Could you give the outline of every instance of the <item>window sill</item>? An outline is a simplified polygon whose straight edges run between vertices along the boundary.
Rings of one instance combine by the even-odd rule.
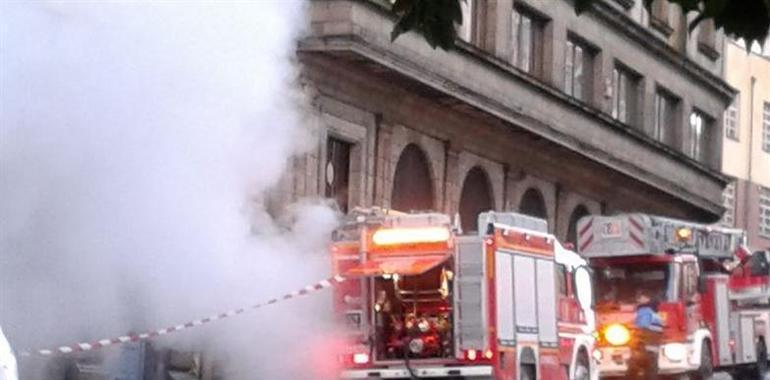
[[[631,8],[635,3],[635,0],[614,0],[614,2],[618,4],[622,7],[627,10]]]
[[[698,50],[704,55],[708,58],[713,61],[717,60],[720,56],[720,54],[714,47],[709,44],[701,42],[698,42]]]
[[[657,31],[663,34],[667,39],[673,34],[674,30],[668,23],[667,21],[662,20],[655,17],[650,17],[650,26]]]
[[[727,133],[725,137],[730,140],[737,142],[741,141],[740,140],[738,136],[733,136],[728,134]]]

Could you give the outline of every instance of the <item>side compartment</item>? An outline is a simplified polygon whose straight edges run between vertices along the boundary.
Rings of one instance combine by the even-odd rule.
[[[486,331],[486,317],[487,313],[486,288],[484,277],[485,258],[483,238],[475,236],[458,238],[455,259],[455,299],[454,320],[456,357],[461,358],[465,350],[481,350],[488,346]]]

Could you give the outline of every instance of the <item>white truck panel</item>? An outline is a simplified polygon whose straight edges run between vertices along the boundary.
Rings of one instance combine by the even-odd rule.
[[[536,262],[537,289],[536,290],[539,337],[540,343],[552,346],[558,345],[557,314],[556,295],[554,265],[553,261],[537,259]]]
[[[740,362],[744,363],[755,362],[756,352],[754,337],[755,336],[754,329],[754,317],[750,315],[739,315],[739,335],[741,340],[740,342],[738,355]]]
[[[458,352],[464,349],[478,349],[486,346],[486,311],[487,307],[484,274],[485,265],[484,244],[482,237],[461,237],[457,241],[455,292],[454,296],[456,306],[454,311],[456,348]]]
[[[505,252],[497,251],[495,255],[496,279],[496,294],[498,334],[499,343],[502,345],[513,345],[515,342],[514,300],[513,261],[513,256]]]
[[[535,263],[535,258],[518,255],[514,255],[514,298],[516,301],[514,305],[516,326],[517,333],[524,333],[537,334],[538,329],[536,289],[534,285],[536,280]]]
[[[717,347],[718,353],[719,365],[726,365],[733,364],[733,361],[729,346],[730,334],[730,307],[728,299],[727,276],[719,276],[722,277],[715,280],[715,296],[716,336]]]

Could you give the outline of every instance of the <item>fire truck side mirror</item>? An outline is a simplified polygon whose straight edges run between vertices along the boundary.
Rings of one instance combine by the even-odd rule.
[[[573,286],[578,301],[582,309],[592,309],[594,305],[594,288],[590,269],[586,265],[581,265],[575,269],[573,277]]]

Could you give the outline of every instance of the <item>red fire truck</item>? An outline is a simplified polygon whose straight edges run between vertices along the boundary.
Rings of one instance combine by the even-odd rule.
[[[708,378],[715,369],[741,374],[739,378],[761,378],[767,367],[767,336],[770,321],[768,255],[762,251],[752,254],[743,246],[744,234],[742,230],[728,229],[642,214],[625,214],[614,216],[586,216],[578,222],[578,252],[589,260],[597,295],[595,306],[597,321],[597,347],[593,354],[599,365],[601,377],[626,375],[634,337],[635,293],[642,288],[655,295],[664,327],[658,357],[658,369],[660,374],[681,374],[694,378]]]
[[[547,230],[545,221],[513,213],[484,213],[479,216],[478,233],[463,236],[446,215],[433,213],[401,213],[379,209],[353,210],[343,225],[334,232],[331,250],[335,273],[348,279],[334,289],[335,312],[345,325],[345,350],[339,354],[341,365],[340,379],[382,379],[448,378],[455,379],[596,379],[595,363],[591,358],[594,341],[594,318],[590,303],[592,287],[586,261],[563,247]]]

